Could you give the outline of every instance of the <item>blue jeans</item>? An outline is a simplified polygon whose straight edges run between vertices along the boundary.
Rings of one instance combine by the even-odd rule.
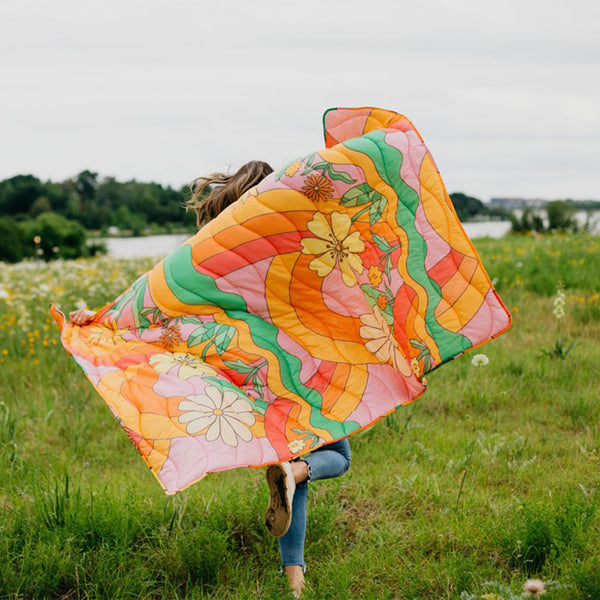
[[[304,457],[299,457],[292,460],[304,460],[308,466],[308,479],[303,482],[296,484],[292,507],[292,518],[289,529],[284,536],[278,538],[281,560],[280,571],[286,565],[301,565],[305,571],[304,549],[306,530],[306,512],[308,489],[308,483],[315,480],[333,478],[343,475],[350,468],[351,458],[351,449],[347,438],[323,445]]]

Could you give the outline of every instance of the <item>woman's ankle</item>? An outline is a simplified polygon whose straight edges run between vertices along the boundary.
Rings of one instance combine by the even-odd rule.
[[[303,460],[297,460],[289,463],[291,467],[294,478],[296,484],[301,483],[307,480],[309,475],[308,467],[308,463]]]

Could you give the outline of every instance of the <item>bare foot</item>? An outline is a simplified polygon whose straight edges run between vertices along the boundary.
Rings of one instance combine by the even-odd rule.
[[[293,594],[295,598],[299,598],[304,588],[305,584],[304,576],[303,571],[301,565],[288,565],[284,567],[284,569],[290,586]]]
[[[294,461],[289,463],[291,467],[294,476],[294,480],[296,484],[300,483],[308,479],[308,464],[303,460],[298,461]]]

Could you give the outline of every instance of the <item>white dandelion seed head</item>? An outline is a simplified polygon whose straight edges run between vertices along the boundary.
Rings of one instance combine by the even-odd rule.
[[[471,361],[472,365],[477,367],[481,366],[485,366],[489,364],[489,358],[484,354],[478,354],[474,355]]]
[[[543,581],[538,579],[530,579],[525,582],[524,586],[524,590],[532,594],[544,594],[546,590]]]

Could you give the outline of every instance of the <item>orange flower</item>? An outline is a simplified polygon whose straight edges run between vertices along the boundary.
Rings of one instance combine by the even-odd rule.
[[[368,271],[368,276],[371,283],[375,288],[381,283],[382,279],[382,274],[380,270],[377,265],[372,265]]]
[[[302,192],[314,201],[324,201],[334,196],[334,190],[330,180],[322,175],[320,175],[313,173],[306,178],[304,186],[302,188]]]
[[[164,327],[162,332],[160,336],[160,341],[163,346],[169,349],[173,348],[182,341],[180,330],[178,325],[170,325],[165,327]]]
[[[382,295],[380,294],[377,299],[377,303],[379,307],[383,310],[384,310],[387,304],[387,297],[384,295]]]

